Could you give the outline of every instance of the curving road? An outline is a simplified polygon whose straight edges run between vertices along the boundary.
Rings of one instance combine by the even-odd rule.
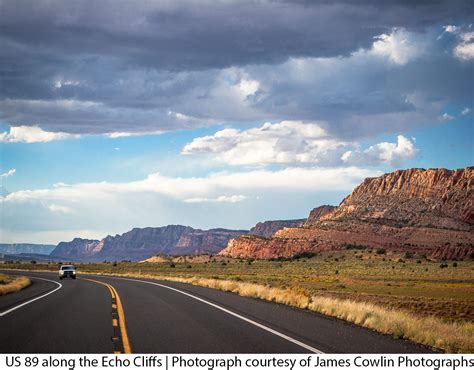
[[[286,306],[201,287],[178,283],[85,275],[75,280],[58,280],[57,275],[52,273],[12,272],[7,273],[25,275],[31,278],[33,285],[20,292],[0,297],[0,353],[214,353],[299,353],[316,352],[339,353],[412,353],[431,352],[426,348],[412,343],[376,333],[340,320]]]

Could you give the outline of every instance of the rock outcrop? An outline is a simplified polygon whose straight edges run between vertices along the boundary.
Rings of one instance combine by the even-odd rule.
[[[77,238],[70,242],[61,242],[51,254],[52,256],[87,261],[142,260],[154,255],[162,255],[215,254],[224,248],[230,239],[235,238],[247,233],[247,230],[234,230],[218,229],[202,230],[180,225],[169,225],[163,227],[135,228],[121,235],[108,236],[101,240],[90,240]]]
[[[82,260],[86,260],[93,255],[93,251],[99,242],[99,240],[95,240],[79,238],[75,238],[69,242],[60,242],[56,247],[49,255],[53,257],[64,258],[76,261]]]
[[[228,246],[220,254],[233,257],[262,258],[289,257],[299,252],[315,252],[347,248],[355,245],[416,253],[438,258],[464,258],[474,253],[474,167],[457,170],[437,169],[417,169],[401,170],[378,177],[367,179],[342,201],[339,207],[316,219],[307,222],[304,227],[294,228],[285,228],[276,232],[272,238],[266,239],[244,236],[229,242]]]
[[[265,237],[269,237],[273,235],[277,231],[286,227],[300,227],[305,223],[306,219],[297,219],[295,220],[276,220],[259,222],[252,228],[250,230],[249,234],[257,236]]]
[[[305,223],[304,226],[309,227],[317,223],[321,218],[325,216],[337,208],[335,206],[327,205],[322,205],[311,210],[310,214]]]

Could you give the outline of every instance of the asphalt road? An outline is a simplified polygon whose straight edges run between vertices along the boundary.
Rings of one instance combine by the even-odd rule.
[[[119,278],[84,275],[75,280],[58,280],[57,274],[45,273],[14,272],[31,277],[32,285],[20,292],[0,297],[0,353],[112,353],[116,351],[138,353],[306,353],[310,352],[343,353],[414,353],[431,352],[427,348],[370,331],[340,320],[274,303],[243,297],[230,293],[180,283],[130,280]]]

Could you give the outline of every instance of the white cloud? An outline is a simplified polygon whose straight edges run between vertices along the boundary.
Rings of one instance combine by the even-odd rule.
[[[12,169],[6,172],[7,173],[0,174],[0,178],[6,178],[12,176],[14,173],[15,175],[16,169]]]
[[[17,126],[15,127],[11,126],[9,132],[0,133],[0,142],[11,143],[29,143],[48,142],[58,140],[62,140],[75,138],[79,138],[81,135],[72,134],[61,132],[52,132],[46,131],[37,126]]]
[[[164,131],[150,131],[148,132],[113,132],[105,134],[105,136],[106,136],[113,139],[125,137],[138,136],[158,135],[162,135]]]
[[[246,79],[242,79],[239,83],[239,87],[242,92],[246,97],[252,95],[254,95],[258,90],[260,86],[259,82],[255,80]]]
[[[70,139],[77,139],[83,137],[82,135],[66,133],[64,132],[54,132],[46,131],[37,126],[11,126],[8,132],[0,133],[0,142],[11,143],[30,143],[47,142]],[[112,139],[135,136],[139,136],[160,135],[164,133],[164,131],[147,131],[143,132],[114,132],[103,134],[105,136]]]
[[[279,123],[266,123],[260,127],[242,130],[228,128],[217,132],[213,135],[197,138],[183,148],[182,153],[186,155],[200,153],[208,153],[217,154],[220,161],[233,165],[258,165],[274,163],[286,164],[293,163],[309,163],[323,165],[331,165],[338,156],[339,151],[346,143],[329,137],[320,123],[306,123],[299,121],[283,121]]]
[[[470,31],[465,31],[465,28],[458,27],[454,26],[444,26],[446,32],[454,34],[458,40],[458,44],[454,47],[453,52],[454,56],[458,59],[464,61],[474,60],[474,32],[469,30]]]
[[[359,147],[356,143],[345,141],[329,136],[319,123],[305,123],[298,121],[284,121],[276,124],[266,123],[260,127],[244,130],[240,130],[228,128],[217,132],[213,135],[196,138],[182,149],[182,154],[186,155],[207,153],[215,156],[217,160],[232,165],[302,164],[315,164],[319,166],[332,166],[352,164],[362,165],[399,164],[411,158],[417,151],[413,142],[402,136],[398,136],[398,143],[379,143],[363,151],[351,149]]]
[[[48,206],[48,209],[52,212],[60,213],[65,214],[69,214],[73,213],[73,210],[71,208],[61,205],[56,204],[52,204]]]
[[[461,114],[464,115],[468,115],[471,111],[472,110],[468,107],[466,107],[462,110]]]
[[[445,32],[450,33],[457,33],[459,29],[460,28],[454,25],[445,25],[447,26],[443,26],[443,30],[444,28]]]
[[[383,34],[376,37],[370,52],[375,55],[388,58],[393,63],[399,65],[404,65],[421,55],[424,51],[425,46],[421,41],[416,39],[414,34],[410,33],[403,29],[393,29],[390,34]]]
[[[184,202],[189,203],[198,203],[209,202],[228,203],[235,203],[240,202],[246,199],[247,199],[247,197],[243,195],[234,195],[228,196],[222,195],[216,198],[193,198],[185,199]]]
[[[97,201],[106,202],[119,196],[133,197],[148,194],[168,197],[183,201],[195,198],[214,199],[218,202],[234,202],[243,200],[247,192],[264,191],[271,189],[291,190],[349,190],[365,177],[372,176],[380,172],[354,167],[344,168],[288,168],[276,171],[260,170],[232,173],[222,172],[210,174],[206,177],[193,177],[187,178],[163,176],[159,173],[154,173],[142,180],[124,183],[111,183],[107,182],[68,184],[61,183],[55,184],[52,188],[32,190],[23,190],[12,193],[1,199],[4,202],[14,202],[19,203],[37,200],[51,202],[56,205],[67,205],[73,207],[83,202],[91,202],[97,207]],[[221,194],[235,194],[236,189],[242,194],[231,196],[224,196]]]
[[[455,119],[455,117],[445,112],[440,118],[442,121],[451,121]]]
[[[398,166],[404,162],[414,158],[418,154],[419,150],[415,147],[414,140],[411,140],[401,135],[397,136],[397,143],[382,142],[372,146],[363,151],[347,151],[341,158],[344,162],[350,165],[367,164],[371,164],[375,165],[380,164],[389,164],[393,166]]]
[[[72,80],[67,80],[59,79],[54,82],[54,88],[56,89],[60,89],[65,86],[78,86],[80,85],[80,81]]]

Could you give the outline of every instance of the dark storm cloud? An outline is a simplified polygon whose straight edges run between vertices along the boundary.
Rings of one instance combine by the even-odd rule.
[[[11,125],[39,125],[49,130],[82,133],[169,130],[203,125],[218,121],[227,122],[275,119],[346,120],[348,114],[358,115],[410,111],[411,107],[405,100],[405,94],[418,89],[407,78],[422,80],[419,84],[423,89],[429,79],[406,73],[397,80],[395,71],[389,71],[392,79],[389,88],[380,84],[385,78],[386,69],[375,66],[375,75],[370,79],[370,69],[357,66],[343,71],[342,78],[328,76],[329,88],[321,85],[313,72],[307,79],[315,83],[309,86],[291,80],[285,81],[285,63],[292,58],[311,58],[350,57],[356,50],[370,48],[376,36],[398,27],[420,34],[445,24],[466,24],[474,12],[472,1],[451,0],[439,1],[348,1],[140,1],[0,1],[0,119]],[[253,96],[239,98],[234,86],[246,77],[247,71],[262,84],[262,91]],[[454,70],[453,91],[458,80],[466,81],[464,69],[460,73],[452,63],[447,70]],[[446,92],[447,88],[436,79],[434,91]],[[453,95],[466,96],[464,87]],[[319,89],[329,90],[330,94],[320,94]],[[348,72],[355,69],[357,74]]]
[[[467,14],[473,14],[473,4],[468,1],[359,1],[319,1],[297,2],[271,1],[163,1],[159,2],[139,1],[78,1],[74,2],[54,1],[45,2],[12,0],[1,2],[0,29],[3,41],[8,40],[40,55],[44,54],[77,57],[82,55],[113,56],[130,63],[149,67],[176,70],[219,68],[238,65],[280,62],[291,56],[327,56],[345,55],[361,47],[367,47],[374,36],[395,27],[420,29],[444,21],[459,21]]]

